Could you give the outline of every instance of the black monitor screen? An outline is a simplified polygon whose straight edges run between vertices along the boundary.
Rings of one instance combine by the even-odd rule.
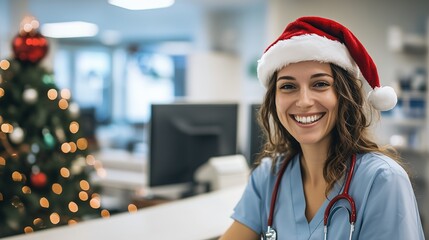
[[[249,164],[252,165],[255,161],[258,155],[261,151],[264,143],[264,138],[262,130],[259,124],[257,119],[260,106],[260,104],[251,104],[250,107],[250,132],[249,143],[250,147],[249,160]]]
[[[194,171],[211,157],[215,156],[232,155],[237,153],[237,136],[238,104],[200,104],[183,103],[179,104],[153,104],[151,107],[149,165],[149,187],[174,184],[189,183],[193,183]]]

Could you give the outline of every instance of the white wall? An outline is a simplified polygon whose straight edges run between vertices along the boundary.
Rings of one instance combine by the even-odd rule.
[[[187,100],[209,102],[236,102],[240,101],[240,78],[241,80],[240,65],[241,61],[236,55],[220,52],[209,51],[205,52],[198,52],[189,56],[188,61],[187,77],[186,86]]]

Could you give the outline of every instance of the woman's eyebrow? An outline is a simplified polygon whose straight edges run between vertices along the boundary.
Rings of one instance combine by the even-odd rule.
[[[277,81],[282,80],[296,80],[294,77],[290,76],[281,76],[279,77],[278,77]]]
[[[325,77],[325,76],[333,78],[330,74],[326,73],[318,73],[311,75],[310,79],[315,78],[321,77]],[[296,78],[292,76],[284,75],[286,76],[282,76],[278,77],[277,81],[282,80],[296,80]]]
[[[318,73],[313,75],[312,74],[311,78],[315,78],[327,76],[332,78],[334,77],[327,73]]]

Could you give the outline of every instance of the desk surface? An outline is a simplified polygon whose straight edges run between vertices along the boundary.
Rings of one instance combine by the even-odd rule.
[[[225,231],[232,222],[230,216],[244,189],[244,186],[240,186],[213,192],[148,208],[141,209],[134,213],[122,213],[114,215],[106,219],[100,219],[90,220],[70,226],[64,226],[36,232],[29,234],[3,238],[5,240],[54,240],[58,239],[67,240],[100,240],[135,239],[184,240],[204,240],[218,237]]]

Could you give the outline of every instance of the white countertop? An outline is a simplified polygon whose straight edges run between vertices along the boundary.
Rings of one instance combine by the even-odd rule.
[[[122,239],[131,240],[135,239],[178,240],[203,240],[215,238],[221,235],[228,227],[232,222],[230,216],[244,189],[244,186],[239,186],[213,192],[152,207],[141,209],[134,213],[122,213],[114,215],[106,219],[96,219],[83,222],[70,226],[63,226],[40,231],[24,235],[20,235],[4,238],[4,240],[55,240],[59,239],[64,240],[113,240]]]

